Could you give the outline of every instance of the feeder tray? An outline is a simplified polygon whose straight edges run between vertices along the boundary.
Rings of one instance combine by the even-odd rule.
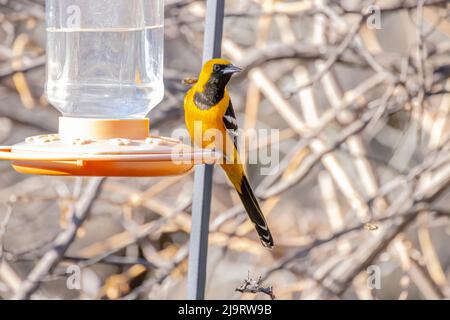
[[[190,171],[195,164],[206,163],[214,163],[218,156],[213,150],[196,150],[176,139],[149,136],[149,119],[120,120],[67,118],[61,117],[59,134],[51,134],[29,137],[23,142],[10,147],[0,147],[0,159],[12,161],[12,166],[17,172],[27,174],[77,176],[114,176],[139,177],[181,175]]]

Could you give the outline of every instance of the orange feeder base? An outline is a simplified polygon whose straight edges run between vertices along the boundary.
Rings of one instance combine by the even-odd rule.
[[[206,163],[213,163],[219,156],[211,150],[195,150],[189,146],[183,144],[178,140],[170,138],[149,136],[148,119],[126,120],[107,120],[68,118],[62,117],[60,121],[60,127],[59,134],[44,135],[27,138],[26,141],[10,147],[0,147],[0,159],[12,161],[12,166],[17,172],[25,174],[68,176],[140,177],[181,175],[190,171],[195,164]]]
[[[140,162],[129,162],[99,161],[95,162],[85,161],[79,166],[79,161],[51,161],[47,162],[39,161],[13,161],[12,166],[17,172],[25,174],[44,175],[71,176],[98,176],[121,177],[138,177],[161,176],[181,175],[187,173],[193,168],[193,164],[173,165],[166,161]]]

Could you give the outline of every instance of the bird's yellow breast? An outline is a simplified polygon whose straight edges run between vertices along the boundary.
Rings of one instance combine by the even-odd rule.
[[[208,109],[202,110],[195,105],[194,97],[196,90],[195,86],[190,89],[186,95],[184,103],[185,113],[185,118],[186,126],[193,141],[198,146],[204,148],[210,146],[211,142],[207,137],[213,133],[212,130],[217,130],[221,131],[225,138],[226,133],[223,121],[223,117],[230,103],[230,99],[227,91],[225,90],[224,96],[218,104]]]
[[[218,104],[206,110],[202,110],[195,105],[194,96],[198,89],[195,85],[187,93],[184,100],[185,118],[186,126],[191,137],[192,142],[196,145],[202,148],[213,148],[223,153],[225,160],[232,164],[222,163],[222,166],[232,183],[239,192],[241,192],[241,183],[244,173],[244,169],[240,162],[238,153],[233,140],[228,134],[223,122],[223,118],[230,103],[230,98],[225,88],[224,96]],[[217,140],[218,136],[217,133],[221,136],[219,143]]]

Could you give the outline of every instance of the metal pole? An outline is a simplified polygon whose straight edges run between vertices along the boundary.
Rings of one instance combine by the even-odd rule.
[[[207,266],[208,238],[210,214],[213,169],[213,165],[199,165],[195,167],[194,192],[192,210],[192,224],[190,238],[188,276],[188,299],[193,300],[204,300]],[[206,11],[203,58],[203,62],[221,56],[221,46],[223,29],[224,7],[224,0],[207,0]]]

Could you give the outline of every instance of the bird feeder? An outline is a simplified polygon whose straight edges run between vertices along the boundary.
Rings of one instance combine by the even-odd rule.
[[[150,121],[146,116],[164,98],[163,70],[164,26],[164,0],[95,0],[46,0],[47,42],[47,70],[46,92],[49,102],[63,114],[59,120],[59,132],[31,137],[11,147],[0,147],[0,159],[11,160],[13,168],[20,173],[32,174],[82,176],[159,176],[183,174],[191,170],[195,163],[215,161],[214,152],[206,150],[195,150],[175,139],[150,135]]]
[[[8,147],[0,147],[0,160],[10,160],[14,169],[20,173],[33,174],[77,176],[159,176],[183,174],[191,170],[194,164],[206,164],[198,166],[195,173],[192,212],[192,225],[189,249],[188,299],[203,299],[205,291],[212,178],[212,164],[221,156],[210,150],[195,150],[172,138],[151,136],[150,131],[150,121],[146,116],[164,97],[163,72],[163,40],[164,0],[46,0],[47,42],[47,72],[46,91],[49,102],[60,111],[59,132],[26,138],[24,142]],[[225,0],[206,0],[204,48],[204,61],[216,57],[220,57]]]

